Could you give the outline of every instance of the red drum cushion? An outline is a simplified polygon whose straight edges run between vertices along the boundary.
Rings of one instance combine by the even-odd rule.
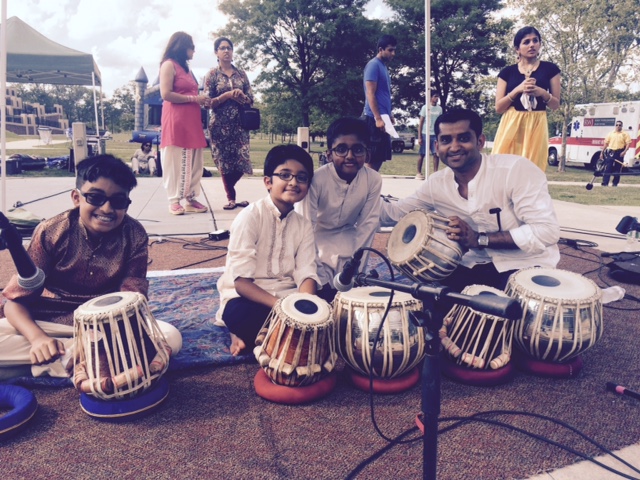
[[[451,360],[446,356],[441,356],[441,370],[444,375],[457,382],[475,386],[493,386],[503,384],[509,382],[513,378],[514,366],[510,363],[498,369],[475,369],[461,366]]]
[[[415,367],[404,375],[388,379],[379,377],[373,377],[373,392],[383,394],[392,394],[401,392],[410,389],[419,382],[420,374],[419,367]],[[365,376],[351,371],[350,376],[352,382],[356,388],[368,392],[370,391],[370,380],[369,376]]]
[[[561,363],[547,362],[529,357],[522,354],[519,354],[514,357],[514,362],[519,370],[539,376],[555,378],[572,378],[577,376],[582,369],[584,364],[581,354],[567,362]]]
[[[323,397],[330,393],[335,388],[337,381],[337,377],[333,372],[322,379],[310,385],[291,387],[273,383],[263,369],[259,369],[254,378],[254,387],[256,392],[260,397],[273,402],[293,405],[307,403],[314,401]]]

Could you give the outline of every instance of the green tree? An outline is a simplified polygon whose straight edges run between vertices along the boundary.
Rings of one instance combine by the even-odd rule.
[[[431,26],[430,24],[432,86],[439,95],[444,109],[452,105],[476,109],[485,114],[480,108],[485,106],[482,101],[483,90],[481,80],[488,75],[495,75],[495,72],[506,65],[505,56],[507,49],[504,39],[514,24],[510,19],[497,18],[496,13],[503,9],[503,2],[499,0],[434,0],[431,4]]]
[[[247,0],[240,2],[233,0],[221,0],[219,9],[229,17],[229,22],[221,31],[215,32],[214,36],[226,35],[234,41],[238,63],[250,70],[260,69],[260,73],[255,82],[257,89],[273,99],[287,91],[299,106],[301,126],[311,125],[311,113],[313,105],[340,114],[360,114],[364,100],[361,74],[367,60],[375,54],[375,43],[381,28],[380,22],[366,19],[362,13],[367,0]]]
[[[385,4],[393,10],[394,16],[385,29],[394,35],[398,41],[396,56],[389,67],[392,82],[393,107],[400,110],[394,113],[395,119],[401,122],[405,121],[406,117],[417,118],[421,108],[425,103],[425,0],[385,0]]]

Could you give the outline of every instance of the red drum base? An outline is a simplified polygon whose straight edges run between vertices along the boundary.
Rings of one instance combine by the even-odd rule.
[[[272,402],[292,405],[308,403],[319,399],[329,394],[335,388],[337,381],[337,375],[333,373],[327,375],[322,379],[308,386],[300,386],[292,387],[275,384],[262,368],[257,371],[254,380],[254,387],[257,394],[261,397]]]
[[[449,378],[460,383],[476,386],[493,386],[503,384],[512,380],[514,372],[514,368],[511,362],[503,367],[496,369],[475,369],[461,366],[452,361],[447,356],[441,355],[441,370],[444,375]]]
[[[516,352],[514,356],[514,362],[519,370],[542,377],[559,378],[572,378],[577,376],[582,369],[584,364],[582,355],[578,355],[567,362],[560,363],[548,362],[532,358],[524,355],[520,352]]]
[[[411,388],[417,384],[420,378],[420,372],[417,366],[405,374],[394,378],[385,379],[387,378],[373,377],[373,392],[381,394],[391,394],[403,392]],[[349,374],[352,382],[355,387],[366,392],[370,392],[370,380],[369,376],[365,376],[350,370]]]

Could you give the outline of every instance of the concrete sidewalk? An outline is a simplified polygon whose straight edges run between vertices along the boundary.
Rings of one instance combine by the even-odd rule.
[[[171,215],[168,211],[168,203],[161,179],[156,177],[139,177],[139,184],[131,193],[132,203],[128,213],[143,224],[151,236],[182,236],[189,235],[204,236],[217,229],[228,229],[240,208],[229,211],[221,209],[227,202],[221,179],[217,177],[202,178],[203,193],[199,200],[213,207],[213,211],[202,214]],[[628,215],[640,218],[640,206],[589,206],[554,200],[554,205],[562,230],[562,238],[596,243],[598,249],[608,252],[619,252],[625,249],[626,238],[614,230],[621,218]],[[71,207],[70,190],[75,187],[71,177],[27,177],[11,176],[6,178],[6,209],[10,211],[19,201],[24,208],[39,217],[48,218]],[[383,176],[382,194],[398,198],[406,196],[419,187],[421,181],[405,177]],[[238,201],[246,200],[252,202],[267,194],[262,177],[244,177],[237,185]]]

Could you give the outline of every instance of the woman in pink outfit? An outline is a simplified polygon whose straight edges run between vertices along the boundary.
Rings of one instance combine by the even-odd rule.
[[[171,37],[162,58],[160,69],[160,91],[163,101],[161,125],[161,138],[163,182],[168,195],[170,214],[181,215],[186,212],[205,213],[208,209],[194,198],[201,193],[201,180],[203,172],[203,154],[206,144],[201,117],[201,106],[205,105],[207,96],[198,95],[198,83],[189,68],[188,61],[192,59],[195,49],[192,37],[184,32],[176,32]],[[184,198],[185,202],[184,206],[180,203]]]

